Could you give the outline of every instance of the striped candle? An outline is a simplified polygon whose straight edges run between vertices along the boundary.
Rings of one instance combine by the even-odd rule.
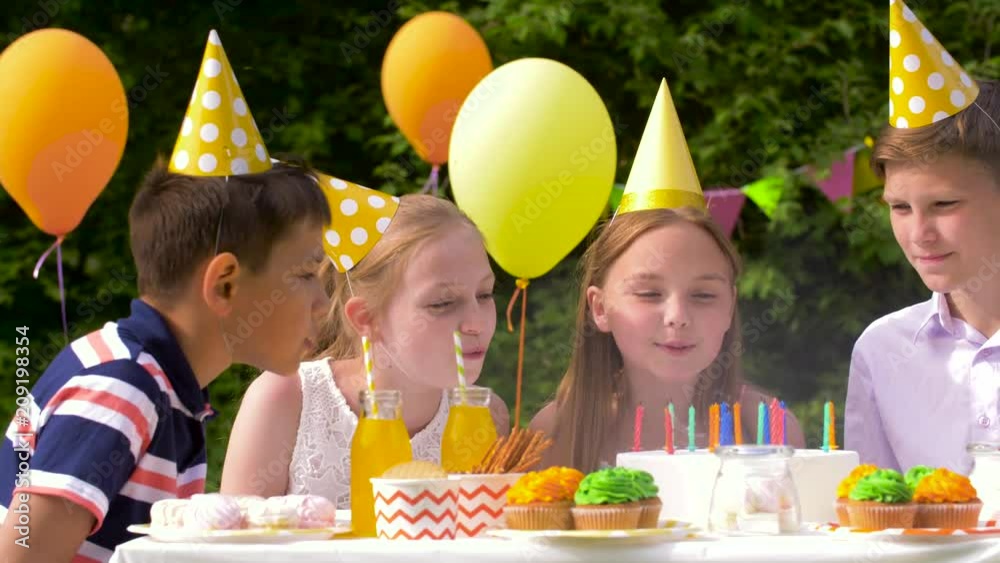
[[[834,403],[830,401],[828,402],[829,418],[829,448],[833,450],[839,449],[836,443],[836,433],[835,412]]]
[[[780,433],[780,444],[787,445],[787,433],[786,429],[787,411],[786,405],[784,401],[781,401],[779,404],[781,410]]]
[[[758,408],[757,427],[757,439],[756,441],[757,445],[764,445],[764,433],[766,421],[765,419],[766,407],[763,402],[759,402]]]
[[[667,447],[668,453],[673,454],[675,449],[674,441],[674,428],[676,424],[675,417],[675,409],[672,401],[670,401],[665,416],[666,421],[669,425],[666,438],[667,442]]]
[[[644,405],[640,402],[636,409],[635,415],[632,452],[637,452],[641,451],[641,438],[643,426],[644,410]]]
[[[741,404],[737,401],[733,407],[734,436],[735,445],[743,445],[742,433],[741,412]]]
[[[696,450],[695,432],[696,420],[696,410],[694,405],[690,405],[688,413],[688,450],[692,452]]]
[[[831,422],[830,414],[831,414],[829,407],[830,402],[826,402],[823,409],[824,416],[822,434],[822,449],[825,453],[830,451],[830,434],[829,430]]]
[[[453,334],[456,361],[458,385],[462,404],[466,402],[465,396],[466,386],[467,385],[466,381],[464,363],[464,357],[460,331],[455,330]]]
[[[781,409],[779,404],[777,398],[773,398],[769,406],[769,418],[770,422],[769,433],[769,443],[777,445],[782,443],[780,434],[781,432]]]
[[[709,407],[709,450],[713,452],[715,451],[719,444],[719,432],[720,428],[719,411],[719,405],[715,403]]]
[[[761,404],[761,408],[763,412],[763,422],[761,431],[759,435],[760,443],[765,445],[770,444],[770,431],[772,420],[771,422],[769,411],[766,403],[762,401]]]
[[[728,446],[733,445],[733,423],[732,412],[728,403],[724,401],[721,405],[720,424],[719,445],[724,446]]]

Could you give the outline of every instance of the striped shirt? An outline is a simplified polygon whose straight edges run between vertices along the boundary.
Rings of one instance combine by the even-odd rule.
[[[140,300],[133,300],[130,316],[74,341],[57,356],[30,391],[27,417],[17,415],[8,427],[0,449],[0,522],[12,504],[19,507],[22,494],[57,496],[91,511],[96,521],[89,537],[81,546],[73,563],[108,562],[116,546],[137,536],[126,531],[127,526],[149,522],[151,503],[164,498],[187,497],[204,491],[206,468],[204,420],[211,412],[207,398],[180,347],[157,310]]]

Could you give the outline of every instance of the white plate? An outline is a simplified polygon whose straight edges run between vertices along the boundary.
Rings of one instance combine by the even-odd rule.
[[[979,527],[963,529],[923,529],[919,528],[899,529],[890,529],[871,531],[831,524],[821,524],[815,526],[815,530],[843,539],[885,541],[883,540],[922,542],[932,543],[937,542],[973,541],[981,539],[994,538],[1000,538],[1000,522],[995,521],[979,522]]]
[[[699,529],[687,522],[668,522],[664,527],[645,529],[615,530],[520,530],[506,529],[488,530],[486,534],[495,537],[513,540],[528,541],[612,541],[616,542],[647,541],[663,542],[696,539],[704,537]]]
[[[153,527],[149,525],[132,525],[127,528],[129,532],[146,535],[157,541],[175,543],[285,543],[303,541],[331,540],[335,535],[351,532],[350,526],[337,526],[328,528],[306,529],[251,529],[229,530],[194,530],[190,529]]]

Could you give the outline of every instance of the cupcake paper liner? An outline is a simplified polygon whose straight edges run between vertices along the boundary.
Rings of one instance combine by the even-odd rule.
[[[578,506],[571,509],[574,524],[577,530],[619,530],[636,529],[639,524],[639,520],[644,508],[637,503],[628,503],[630,504]]]
[[[507,528],[519,530],[573,530],[573,520],[570,510],[571,502],[559,502],[557,503],[533,503],[521,505],[508,504],[503,510]]]
[[[851,522],[849,512],[847,508],[849,501],[847,498],[838,498],[834,504],[839,526],[850,526]]]
[[[917,510],[917,505],[913,503],[907,503],[893,504],[873,502],[864,502],[850,501],[847,507],[852,527],[868,530],[879,530],[893,528],[910,528],[914,526]]]
[[[914,527],[921,528],[941,528],[956,529],[977,527],[983,504],[979,499],[965,503],[924,503],[918,504]]]
[[[657,528],[659,525],[659,519],[663,504],[659,498],[653,497],[654,498],[645,499],[639,502],[642,509],[639,520],[638,528]]]

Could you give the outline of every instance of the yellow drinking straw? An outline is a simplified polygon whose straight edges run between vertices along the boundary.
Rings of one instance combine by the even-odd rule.
[[[368,391],[372,396],[373,406],[372,410],[373,414],[377,414],[378,412],[377,402],[376,402],[373,394],[375,389],[373,373],[373,364],[371,350],[371,342],[367,336],[362,336],[363,359]]]
[[[462,344],[460,331],[456,330],[453,334],[457,368],[458,386],[462,404],[466,403],[466,382]]]

